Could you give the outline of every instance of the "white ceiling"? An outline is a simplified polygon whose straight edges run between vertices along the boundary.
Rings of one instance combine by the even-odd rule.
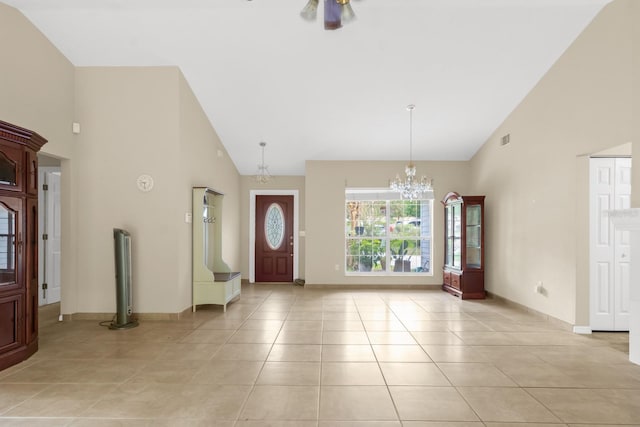
[[[336,31],[323,30],[321,0],[316,23],[304,22],[298,14],[308,0],[1,0],[21,10],[75,66],[116,66],[179,65],[241,174],[255,174],[260,158],[259,141],[266,141],[265,161],[274,175],[304,175],[304,160],[407,160],[409,152],[409,115],[405,105],[417,104],[413,116],[413,158],[417,160],[468,160],[479,148],[609,0],[353,0],[352,5],[358,20]]]

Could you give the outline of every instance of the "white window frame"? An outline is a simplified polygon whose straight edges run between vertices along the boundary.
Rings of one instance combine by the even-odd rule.
[[[411,276],[426,277],[434,275],[434,268],[433,263],[434,257],[433,246],[433,220],[434,218],[433,193],[429,192],[416,201],[425,203],[429,209],[429,235],[420,235],[415,238],[418,240],[427,240],[429,245],[429,271],[415,272],[401,272],[389,271],[388,268],[384,271],[348,271],[348,254],[346,248],[348,244],[349,240],[354,240],[354,236],[349,236],[345,226],[344,250],[344,272],[345,276],[385,276],[404,277]],[[377,237],[382,240],[386,240],[386,266],[390,267],[390,263],[392,255],[389,250],[389,242],[393,240],[389,230],[389,226],[391,222],[390,201],[402,200],[401,195],[386,188],[382,189],[370,188],[347,188],[345,191],[345,200],[344,205],[346,214],[347,203],[351,201],[387,201],[386,218],[386,235]],[[367,235],[359,239],[367,239]],[[347,220],[345,214],[345,225]]]

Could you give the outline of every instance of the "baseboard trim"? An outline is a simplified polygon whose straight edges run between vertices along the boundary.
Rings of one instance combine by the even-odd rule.
[[[501,296],[493,293],[489,291],[486,291],[488,297],[494,299],[503,303],[507,305],[516,307],[530,314],[532,314],[557,326],[566,331],[573,332],[574,328],[574,325],[562,320],[549,315],[516,302]]]
[[[62,315],[62,321],[112,321],[116,315],[115,313],[75,313],[71,314],[66,314]],[[186,312],[190,312],[191,308],[189,308],[180,313],[134,313],[131,317],[139,321],[176,320],[180,320]]]
[[[592,330],[590,326],[579,326],[577,325],[573,327],[573,332],[577,334],[584,334],[589,335],[587,334],[592,334]]]
[[[372,284],[364,284],[360,285],[354,284],[305,284],[303,288],[316,289],[369,289],[392,290],[441,290],[441,285],[400,285],[378,284],[380,285]]]

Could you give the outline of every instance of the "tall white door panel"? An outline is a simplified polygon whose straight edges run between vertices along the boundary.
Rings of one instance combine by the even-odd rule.
[[[629,274],[630,268],[629,231],[616,231],[609,218],[609,211],[630,208],[631,181],[631,158],[591,158],[590,163],[590,296],[591,330],[624,331],[629,330]]]

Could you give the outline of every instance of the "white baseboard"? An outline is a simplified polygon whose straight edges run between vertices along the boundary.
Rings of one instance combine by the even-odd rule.
[[[577,334],[592,334],[592,330],[590,326],[573,326],[573,332]]]

